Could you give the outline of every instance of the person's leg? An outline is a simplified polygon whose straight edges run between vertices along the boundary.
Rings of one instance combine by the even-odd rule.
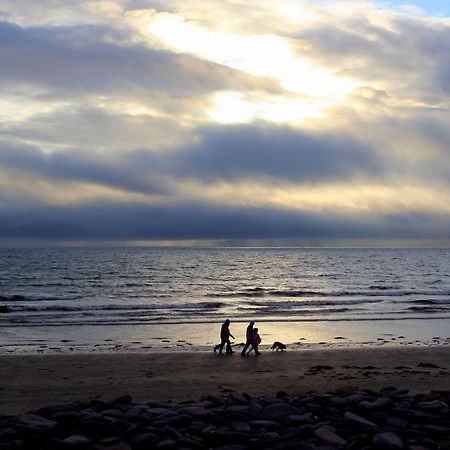
[[[252,350],[254,350],[255,354],[256,355],[260,355],[260,353],[258,349],[258,345],[254,344],[252,344]]]
[[[247,341],[241,353],[242,356],[245,356],[245,353],[250,345],[250,342]]]
[[[223,351],[223,347],[225,346],[226,342],[226,340],[223,340],[222,338],[222,340],[219,347],[219,354],[222,355]]]
[[[232,349],[230,340],[228,339],[226,342],[226,352],[229,353],[234,353],[234,351]]]

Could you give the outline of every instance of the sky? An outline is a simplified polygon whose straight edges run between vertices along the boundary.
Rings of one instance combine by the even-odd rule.
[[[448,246],[450,233],[450,3],[437,1],[220,0],[163,0],[1,0],[0,9],[0,242],[25,240],[69,242],[274,242],[278,241],[310,243],[347,241],[434,242]]]

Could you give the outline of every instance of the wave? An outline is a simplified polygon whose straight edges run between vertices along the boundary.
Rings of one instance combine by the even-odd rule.
[[[140,325],[178,325],[201,324],[211,324],[211,318],[199,319],[194,318],[187,320],[182,320],[172,318],[160,317],[152,317],[145,321],[141,318],[134,320],[120,320],[108,318],[101,320],[97,318],[83,321],[73,321],[75,320],[56,322],[27,322],[18,320],[13,323],[9,322],[0,322],[0,328],[19,327],[37,327],[100,326],[117,326]],[[313,322],[361,322],[384,321],[391,322],[409,320],[448,320],[450,316],[448,315],[431,316],[427,315],[409,315],[406,313],[393,317],[376,316],[364,317],[341,317],[309,318],[295,317],[286,318],[282,317],[276,318],[262,318],[257,321],[261,323],[270,322],[278,322],[283,323],[290,322],[294,323]],[[247,323],[248,318],[237,317],[233,319],[233,323]],[[215,321],[220,322],[221,318],[217,317]]]
[[[434,307],[428,306],[413,306],[407,309],[414,312],[415,312],[436,313],[448,311],[450,311],[450,307],[440,306],[432,306]]]
[[[437,296],[441,296],[450,295],[450,290],[410,290],[397,288],[390,286],[383,287],[377,286],[372,286],[367,290],[346,290],[326,291],[310,290],[288,289],[281,289],[254,287],[235,291],[207,294],[212,297],[222,297],[226,298],[241,297],[264,297],[269,296],[276,297],[280,296],[285,297],[342,297],[346,296],[350,297],[355,296],[377,297],[382,296],[395,296],[397,297],[418,295]]]
[[[218,309],[225,305],[223,302],[201,302],[199,303],[167,304],[136,304],[126,305],[128,304],[119,305],[115,304],[111,305],[87,305],[83,304],[78,306],[76,305],[71,306],[61,305],[38,305],[34,304],[31,306],[25,304],[15,305],[7,305],[8,312],[65,312],[93,312],[97,311],[102,312],[108,311],[141,312],[157,310],[174,310],[187,311],[210,310]]]
[[[450,298],[446,298],[448,299],[422,299],[410,300],[404,303],[412,304],[425,305],[450,305]]]

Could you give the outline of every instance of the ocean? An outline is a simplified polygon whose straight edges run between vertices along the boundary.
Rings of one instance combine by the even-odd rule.
[[[0,249],[0,353],[27,353],[113,351],[171,351],[208,350],[217,342],[221,322],[229,318],[236,344],[244,340],[246,321],[255,320],[266,347],[278,339],[292,348],[312,348],[316,346],[365,345],[446,345],[450,343],[450,250],[422,249],[258,248],[90,248],[8,249]]]

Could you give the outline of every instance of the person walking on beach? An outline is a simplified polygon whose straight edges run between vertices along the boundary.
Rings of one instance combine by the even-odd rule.
[[[223,352],[223,348],[226,344],[226,353],[230,354],[234,353],[231,347],[230,337],[234,339],[236,339],[234,337],[229,330],[230,320],[227,319],[222,325],[221,328],[220,335],[221,343],[217,345],[213,348],[215,353],[218,349],[221,356]]]
[[[258,356],[261,354],[258,349],[259,344],[261,343],[261,339],[258,333],[258,328],[254,328],[253,330],[253,334],[252,338],[251,343],[252,348],[247,352],[247,356],[252,350],[256,353],[254,354]]]
[[[243,349],[241,353],[241,356],[246,356],[246,352],[249,347],[252,343],[253,333],[254,321],[250,321],[248,326],[246,330],[246,342]]]

